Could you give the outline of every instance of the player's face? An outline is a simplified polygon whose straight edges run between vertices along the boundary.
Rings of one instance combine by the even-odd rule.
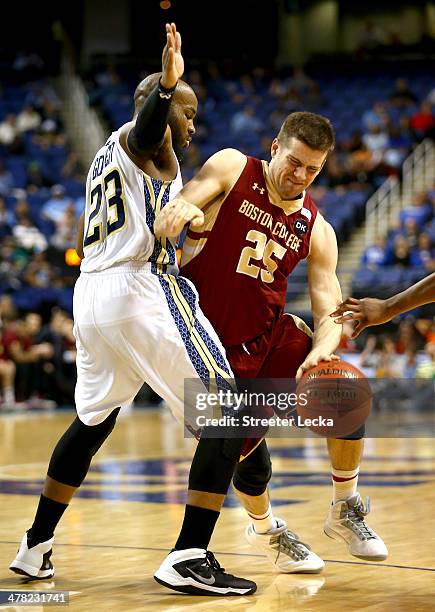
[[[270,176],[275,188],[282,199],[291,199],[295,198],[303,192],[314,180],[322,168],[326,160],[327,152],[324,152],[312,149],[304,143],[293,136],[285,146],[279,143],[278,139],[274,139],[271,149],[272,160],[269,167],[270,171]]]
[[[175,92],[169,117],[169,124],[171,129],[173,145],[176,152],[181,152],[188,147],[195,132],[194,122],[197,112],[198,102],[195,94],[191,88],[184,87]]]

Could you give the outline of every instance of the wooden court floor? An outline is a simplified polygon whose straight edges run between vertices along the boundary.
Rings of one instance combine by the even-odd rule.
[[[363,496],[370,495],[372,508],[368,523],[381,534],[388,545],[390,556],[384,563],[368,563],[351,557],[343,545],[324,536],[322,526],[330,499],[329,466],[323,440],[271,440],[274,475],[271,492],[276,515],[281,517],[328,562],[321,575],[280,575],[244,540],[245,514],[231,494],[223,511],[210,547],[223,565],[233,573],[253,579],[259,584],[256,595],[242,598],[196,598],[167,591],[152,579],[153,572],[175,541],[182,517],[186,483],[193,442],[182,438],[181,428],[164,413],[140,411],[120,420],[110,438],[97,455],[87,480],[65,514],[56,534],[53,559],[58,572],[53,582],[26,583],[7,569],[25,529],[30,526],[49,457],[54,444],[73,417],[72,413],[0,417],[0,590],[61,590],[70,592],[69,609],[88,611],[134,611],[235,610],[256,612],[281,610],[336,611],[341,609],[377,612],[427,611],[435,609],[435,490],[434,439],[392,439],[367,441],[359,489]],[[48,608],[13,605],[0,610],[42,610]]]

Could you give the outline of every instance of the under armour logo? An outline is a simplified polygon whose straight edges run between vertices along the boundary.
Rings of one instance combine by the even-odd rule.
[[[171,99],[172,95],[172,93],[165,93],[161,91],[159,91],[159,94],[160,98],[165,99]]]
[[[259,187],[258,183],[255,182],[252,186],[252,189],[255,190],[259,190],[260,194],[263,195],[265,191],[265,188]]]

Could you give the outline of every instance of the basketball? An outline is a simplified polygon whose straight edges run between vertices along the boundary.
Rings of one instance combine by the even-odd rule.
[[[326,437],[341,437],[349,435],[356,431],[367,421],[372,405],[372,394],[369,382],[363,373],[359,369],[347,362],[340,360],[338,361],[322,362],[304,373],[297,387],[297,393],[299,398],[297,412],[299,426],[308,426],[311,431]]]

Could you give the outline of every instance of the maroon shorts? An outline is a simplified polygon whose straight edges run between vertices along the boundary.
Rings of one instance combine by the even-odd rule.
[[[275,323],[273,327],[260,336],[241,345],[226,347],[226,354],[236,378],[294,378],[299,367],[303,362],[310,351],[312,346],[311,332],[302,320],[284,312]],[[253,451],[263,438],[247,438],[242,448],[241,458],[243,459]]]

